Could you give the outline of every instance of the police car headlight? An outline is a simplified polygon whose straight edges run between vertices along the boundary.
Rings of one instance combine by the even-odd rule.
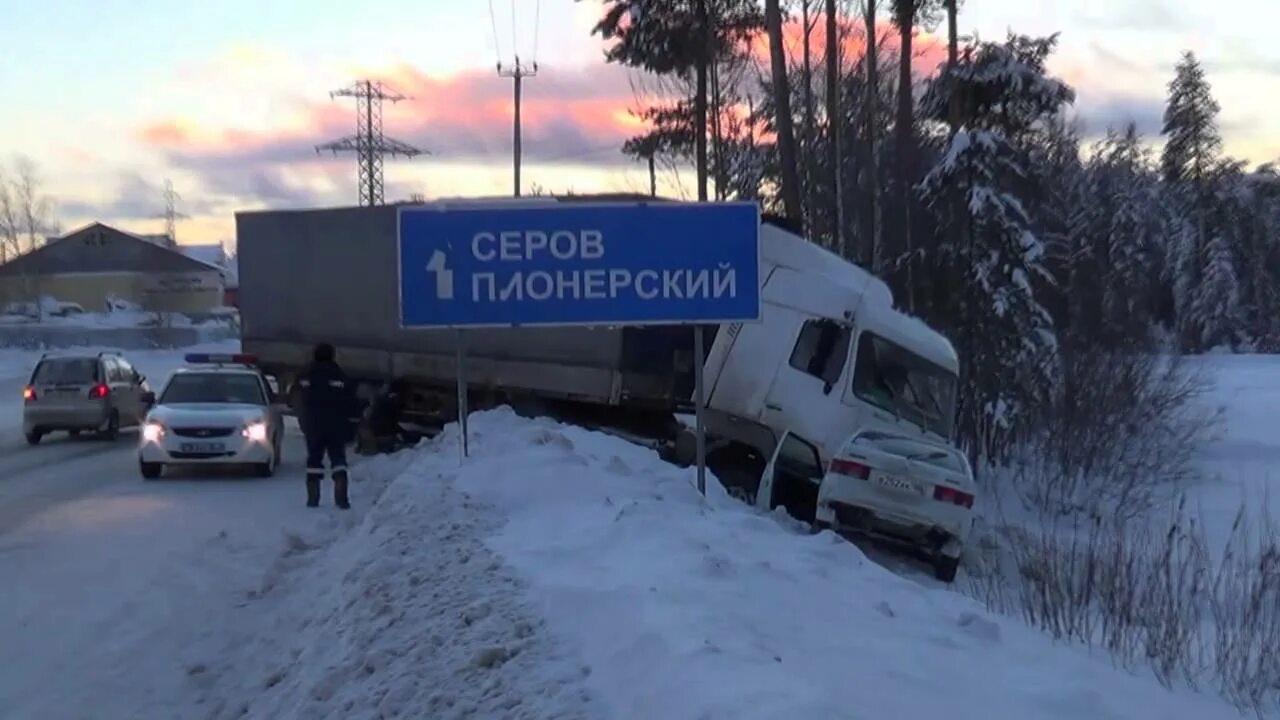
[[[143,439],[147,442],[153,443],[157,443],[165,436],[165,430],[164,426],[157,422],[153,421],[149,421],[143,425],[142,430]]]
[[[260,442],[266,442],[268,435],[268,429],[265,422],[258,421],[250,424],[245,427],[243,431],[243,436],[251,441]]]

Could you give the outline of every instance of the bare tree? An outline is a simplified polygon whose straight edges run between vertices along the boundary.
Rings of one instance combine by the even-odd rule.
[[[804,164],[805,168],[803,185],[805,189],[804,213],[805,225],[812,228],[817,202],[815,194],[817,184],[811,171],[813,158],[816,152],[816,130],[814,98],[811,37],[816,21],[811,10],[811,0],[801,0],[802,36],[803,59],[802,66],[803,98],[804,108],[803,149],[808,159]]]
[[[20,214],[12,183],[8,177],[3,166],[0,166],[0,265],[21,253],[20,229],[21,225],[19,218]]]
[[[782,32],[782,15],[779,0],[765,0],[765,19],[770,41],[770,52],[779,158],[781,169],[782,197],[786,215],[794,221],[803,222],[800,203],[797,162],[786,58]]]

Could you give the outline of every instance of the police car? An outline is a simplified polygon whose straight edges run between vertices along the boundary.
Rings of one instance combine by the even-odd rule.
[[[139,450],[140,471],[144,478],[157,479],[168,465],[195,465],[250,466],[259,477],[273,476],[280,463],[284,431],[282,407],[275,403],[271,385],[257,368],[255,356],[242,354],[189,354],[185,356],[187,366],[175,371],[160,394],[147,393],[143,400],[150,408],[141,426]]]

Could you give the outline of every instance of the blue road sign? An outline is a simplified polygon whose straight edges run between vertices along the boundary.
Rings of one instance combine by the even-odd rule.
[[[748,321],[760,319],[759,208],[753,203],[651,204],[576,204],[474,208],[401,207],[399,214],[399,277],[401,324],[407,328],[454,328],[484,326],[579,325],[626,325]]]

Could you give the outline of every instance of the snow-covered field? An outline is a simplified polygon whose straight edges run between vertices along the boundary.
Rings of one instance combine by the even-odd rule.
[[[832,534],[810,535],[785,516],[759,514],[711,483],[707,499],[696,494],[691,472],[666,465],[651,451],[612,437],[500,410],[472,416],[471,458],[460,462],[455,428],[416,449],[355,464],[352,513],[302,508],[298,439],[290,438],[290,463],[276,480],[202,478],[148,483],[137,479],[129,443],[81,457],[83,442],[19,449],[11,416],[1,414],[0,505],[18,488],[42,488],[21,518],[0,511],[0,576],[14,579],[0,595],[0,715],[7,718],[912,718],[1240,718],[1210,691],[1164,690],[1146,670],[1119,670],[1106,655],[1054,642],[1015,618],[994,616],[957,592],[893,574]],[[1210,358],[1224,380],[1217,399],[1230,403],[1227,431],[1205,458],[1225,469],[1226,480],[1195,489],[1207,513],[1234,515],[1238,497],[1265,488],[1278,441],[1266,414],[1280,399],[1280,358]],[[20,382],[34,356],[0,352],[0,385]],[[130,354],[156,383],[181,354]]]
[[[1251,529],[1256,529],[1268,518],[1280,530],[1280,355],[1211,355],[1194,359],[1216,380],[1214,390],[1205,400],[1207,407],[1223,409],[1219,434],[1202,455],[1207,481],[1188,492],[1190,510],[1203,524],[1214,555],[1220,555],[1238,511],[1244,506]]]

